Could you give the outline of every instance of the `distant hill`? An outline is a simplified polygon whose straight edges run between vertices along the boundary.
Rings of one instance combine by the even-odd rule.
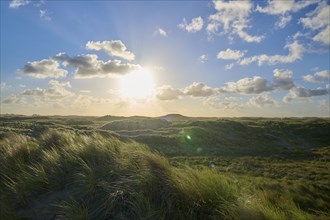
[[[169,124],[169,122],[165,120],[155,118],[139,117],[132,117],[122,120],[118,120],[112,121],[101,127],[101,129],[108,130],[115,130],[113,131],[122,130],[131,130],[158,129],[163,127],[167,127]]]
[[[158,118],[168,121],[181,121],[190,120],[191,118],[192,117],[187,117],[180,114],[166,114],[168,115],[161,116]]]

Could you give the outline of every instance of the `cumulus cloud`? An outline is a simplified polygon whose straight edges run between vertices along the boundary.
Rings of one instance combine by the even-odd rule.
[[[119,57],[125,59],[129,61],[131,61],[135,59],[135,55],[131,52],[127,50],[126,46],[119,40],[115,40],[113,41],[88,41],[86,45],[86,48],[91,50],[102,51],[106,52],[108,55],[113,56]]]
[[[217,109],[223,109],[228,110],[238,109],[243,107],[243,104],[240,98],[234,97],[226,97],[212,96],[205,99],[204,98],[203,104],[211,107]]]
[[[106,77],[110,77],[118,75],[123,75],[128,73],[132,71],[141,69],[141,65],[132,64],[126,63],[128,64],[124,64],[119,60],[110,60],[106,61],[98,60],[98,56],[94,54],[80,55],[74,57],[70,57],[65,53],[59,53],[52,58],[54,59],[63,62],[65,66],[70,65],[76,68],[75,73],[74,72],[76,78],[83,78]]]
[[[261,107],[268,106],[272,106],[276,104],[276,101],[270,97],[267,93],[263,93],[258,95],[254,97],[252,97],[249,101],[249,103],[254,106]]]
[[[167,32],[161,28],[159,28],[155,30],[153,34],[155,36],[161,36],[166,37],[167,36]]]
[[[193,18],[191,22],[192,23],[187,23],[186,19],[184,18],[182,23],[178,25],[178,27],[189,32],[193,33],[201,30],[203,27],[204,22],[202,18],[199,16],[200,17]]]
[[[304,76],[303,75],[303,79],[307,82],[316,83],[329,82],[330,75],[330,71],[328,70],[325,70],[317,72],[315,74],[311,75],[311,74]]]
[[[184,94],[189,96],[198,97],[204,97],[211,96],[217,94],[217,90],[206,85],[206,84],[199,82],[195,82],[185,88],[184,90]]]
[[[159,88],[158,89],[156,96],[158,99],[163,100],[173,100],[177,99],[184,94],[180,89],[176,89],[169,85],[164,85],[166,86],[162,86]]]
[[[263,54],[250,57],[247,57],[241,60],[240,60],[239,64],[242,65],[247,65],[254,62],[257,62],[259,66],[264,65],[262,64],[274,65],[280,63],[292,63],[302,58],[304,50],[304,47],[296,41],[293,42],[288,44],[286,44],[284,48],[286,48],[290,51],[288,55],[269,55]]]
[[[274,87],[275,87],[282,90],[289,90],[295,86],[294,82],[293,81],[293,72],[290,70],[279,69],[275,69],[273,72],[274,80]]]
[[[46,99],[52,99],[54,100],[61,99],[75,95],[70,91],[66,89],[71,87],[71,86],[69,82],[66,82],[62,83],[56,80],[49,80],[50,88],[46,89],[37,88],[35,89],[28,89],[22,92],[21,95],[26,96],[35,96],[40,97]]]
[[[319,3],[318,7],[313,11],[309,13],[308,13],[306,17],[300,19],[299,21],[304,27],[305,28],[309,29],[313,31],[318,33],[314,35],[313,40],[324,44],[329,45],[330,43],[330,5],[328,5],[326,1],[324,1]]]
[[[306,100],[306,98],[309,98],[315,96],[321,96],[329,94],[329,88],[325,88],[309,89],[301,87],[293,87],[288,95],[283,98],[283,101],[287,103],[292,101],[295,99],[299,99]]]
[[[250,94],[261,94],[259,93],[270,91],[274,89],[272,85],[265,79],[259,76],[255,76],[252,78],[245,78],[241,79],[236,82],[228,82],[224,84],[226,85],[218,90],[222,93],[229,93]]]
[[[9,8],[13,8],[16,9],[22,6],[24,6],[30,3],[30,1],[28,0],[12,0],[9,4]]]
[[[246,52],[247,51],[233,50],[229,48],[227,50],[221,51],[218,53],[217,57],[218,59],[231,60],[237,60],[243,57]]]
[[[59,62],[53,59],[44,59],[40,61],[29,62],[23,67],[17,70],[22,74],[28,76],[42,79],[47,78],[57,78],[64,77],[68,74],[67,70],[60,68],[60,66]]]
[[[254,36],[247,33],[246,29],[250,28],[249,21],[250,23],[250,15],[253,8],[253,4],[249,1],[230,1],[226,2],[226,1],[221,0],[219,1],[213,1],[214,7],[217,12],[209,16],[209,22],[206,28],[209,34],[215,34],[222,33],[239,36],[241,39],[247,42],[261,42],[264,36]],[[219,30],[222,28],[223,32]]]
[[[206,54],[202,54],[199,58],[199,60],[201,63],[205,63],[208,59],[208,56]]]

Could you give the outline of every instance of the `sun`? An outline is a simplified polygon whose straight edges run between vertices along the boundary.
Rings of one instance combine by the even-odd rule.
[[[150,72],[146,70],[142,70],[142,71],[133,72],[126,75],[120,78],[120,95],[125,98],[136,99],[144,99],[149,97],[153,95],[154,94],[155,86],[154,80],[151,73]]]

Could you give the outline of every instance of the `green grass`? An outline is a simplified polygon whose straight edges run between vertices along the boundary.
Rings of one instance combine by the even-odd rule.
[[[48,130],[37,140],[16,134],[11,134],[1,140],[1,164],[2,168],[1,177],[1,214],[4,219],[11,217],[48,218],[53,214],[63,215],[70,219],[93,219],[124,218],[143,219],[147,218],[156,219],[191,219],[228,217],[234,215],[237,204],[238,193],[236,188],[229,183],[226,178],[209,170],[197,171],[190,168],[181,169],[172,167],[164,157],[150,151],[143,145],[132,142],[124,143],[112,137],[105,137],[96,133],[78,134],[68,131],[64,132],[53,130]]]
[[[329,219],[330,189],[328,185],[330,178],[328,170],[330,147],[312,148],[303,147],[286,151],[286,155],[279,154],[270,156],[277,151],[275,147],[262,147],[264,143],[274,143],[280,136],[286,140],[295,137],[291,144],[295,145],[304,137],[317,146],[328,142],[322,129],[327,128],[328,122],[324,120],[287,119],[283,122],[265,120],[237,119],[231,121],[182,121],[170,122],[169,127],[153,130],[140,130],[135,133],[142,134],[134,139],[144,141],[147,145],[139,143],[110,131],[103,131],[96,129],[104,123],[91,117],[87,119],[94,123],[85,123],[85,118],[66,119],[54,118],[3,120],[0,127],[0,163],[1,167],[0,182],[0,219],[51,219],[55,217],[65,219],[209,219]],[[258,156],[246,154],[248,149],[259,149]],[[204,156],[193,156],[198,148],[202,149]],[[260,130],[261,137],[247,137]],[[207,167],[211,160],[217,164],[215,168]],[[276,138],[264,139],[270,131]],[[176,157],[166,158],[169,151]],[[289,129],[293,130],[286,136],[282,134]],[[246,139],[247,146],[238,146]],[[233,154],[227,153],[234,149],[238,149]],[[132,130],[125,133],[135,135]],[[163,153],[154,152],[154,148]],[[265,141],[257,144],[258,140]]]

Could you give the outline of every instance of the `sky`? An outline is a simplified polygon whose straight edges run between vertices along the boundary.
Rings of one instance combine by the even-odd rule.
[[[0,2],[1,33],[0,34],[1,114],[80,115],[117,115],[128,116],[133,115],[156,116],[175,113],[191,116],[230,117],[330,117],[329,108],[329,91],[330,2],[321,0],[309,1],[299,1],[289,0],[283,1],[168,1],[46,1],[13,0]]]

